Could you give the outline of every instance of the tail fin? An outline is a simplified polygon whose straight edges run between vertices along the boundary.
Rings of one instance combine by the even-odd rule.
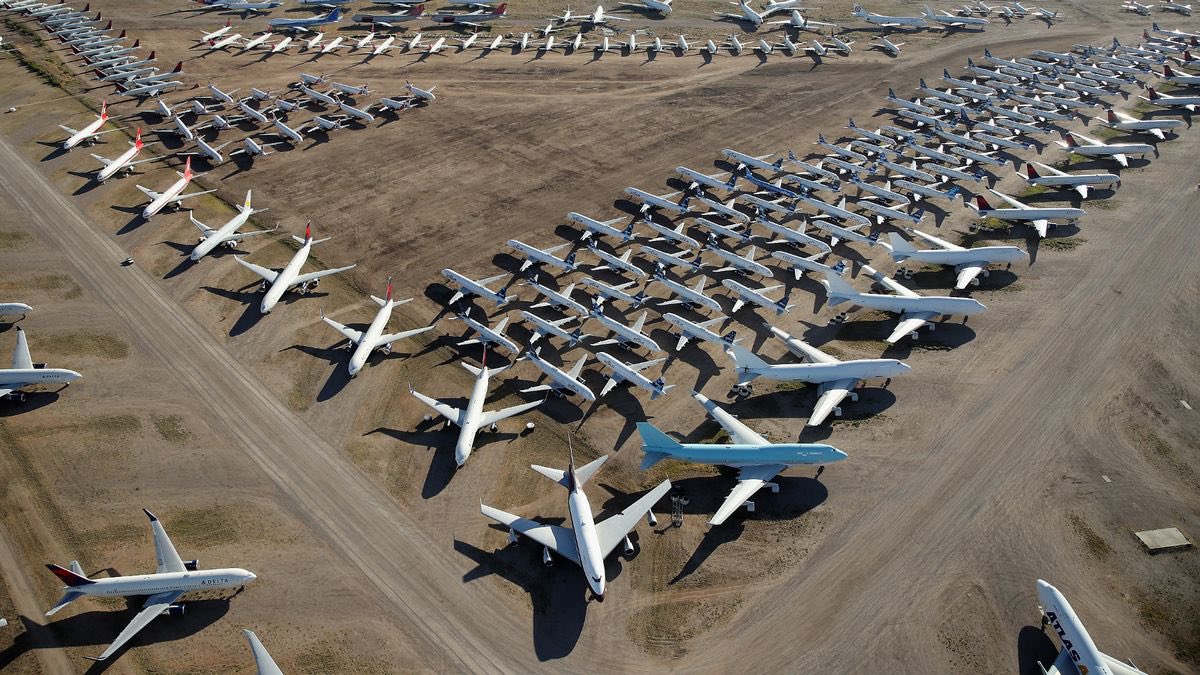
[[[193,177],[193,173],[191,169],[190,163],[191,157],[189,156],[185,161],[185,169],[183,175],[184,180],[189,180]]]
[[[1074,148],[1079,146],[1072,134],[1068,132],[1068,133],[1064,135],[1064,141],[1069,148]]]
[[[94,581],[81,574],[54,564],[47,564],[47,568],[52,572],[69,587],[74,587],[83,586],[95,583]],[[79,567],[76,563],[73,567]]]
[[[171,72],[172,73],[181,73],[183,70],[183,61],[179,61]]]
[[[1163,73],[1164,77],[1169,78],[1176,76],[1169,64],[1165,63],[1163,65]]]
[[[310,243],[314,240],[311,234],[311,221],[307,221],[306,226],[304,239],[304,243]]]
[[[1154,88],[1155,87],[1147,87],[1148,98],[1152,101],[1157,99],[1158,95]]]
[[[769,364],[747,349],[738,345],[730,343],[726,348],[726,352],[730,355],[734,362],[737,369],[742,370],[766,368]]]
[[[665,459],[682,446],[649,422],[637,422],[637,429],[642,438],[642,448],[644,455],[641,467],[644,470]]]
[[[824,276],[824,284],[827,289],[828,295],[832,297],[846,297],[854,295],[856,293],[852,286],[838,274],[831,275],[827,273]],[[831,301],[831,305],[836,304]]]
[[[909,241],[905,239],[896,232],[890,232],[889,237],[892,247],[892,256],[898,263],[910,257],[910,253],[916,250]]]
[[[1110,123],[1118,123],[1119,121],[1114,112],[1110,107],[1106,112],[1107,118]]]
[[[100,119],[105,121],[108,119],[107,108],[107,103],[105,99],[102,104],[100,115]]]
[[[567,471],[538,465],[531,465],[532,469],[568,489],[584,485],[596,471],[608,459],[609,455],[603,455],[597,459],[579,468],[574,468],[573,457]]]
[[[983,196],[976,194],[975,197],[978,210],[982,213],[982,212],[994,210]]]
[[[1032,163],[1027,162],[1026,165],[1028,178],[1032,179],[1040,177]]]
[[[392,294],[393,290],[392,285],[392,278],[393,277],[389,276],[387,282],[386,290],[385,301],[390,301],[392,298]],[[249,207],[249,196],[248,194],[246,206]]]

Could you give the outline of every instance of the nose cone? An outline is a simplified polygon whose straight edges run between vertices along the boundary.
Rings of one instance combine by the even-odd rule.
[[[78,380],[82,378],[81,374],[77,372],[68,370],[66,371],[67,375],[66,380],[72,382]]]
[[[260,305],[260,312],[262,315],[266,315],[270,313],[273,308],[275,304],[274,302],[264,298]]]
[[[589,586],[598,601],[603,602],[606,589],[606,579],[601,575],[600,577],[588,577]]]
[[[144,220],[149,220],[153,214],[148,207],[140,214]]]
[[[252,572],[246,572],[247,582],[253,581],[257,579],[257,575]]]
[[[827,461],[833,462],[834,461],[840,461],[848,458],[848,456],[845,452],[835,448],[830,448],[829,453],[829,458]]]

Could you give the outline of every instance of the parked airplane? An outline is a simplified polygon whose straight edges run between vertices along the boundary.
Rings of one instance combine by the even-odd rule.
[[[499,422],[533,409],[545,401],[538,401],[516,405],[496,411],[484,411],[483,406],[488,394],[489,378],[494,374],[507,370],[508,366],[489,369],[486,365],[486,351],[485,349],[482,363],[478,368],[464,362],[462,366],[476,377],[465,409],[459,409],[420,393],[410,387],[410,393],[451,423],[461,428],[454,449],[456,466],[461,468],[470,456],[473,448],[475,437],[481,428],[491,427],[494,432]]]
[[[915,335],[918,329],[927,324],[933,327],[932,320],[938,317],[960,315],[967,317],[984,312],[987,308],[980,302],[970,298],[943,296],[921,296],[868,266],[862,268],[876,282],[893,291],[896,295],[866,293],[857,292],[843,277],[826,274],[820,282],[827,290],[830,307],[849,302],[855,305],[899,314],[900,320],[897,326],[885,341],[889,344],[894,344],[907,335]]]
[[[10,368],[0,368],[0,399],[10,400],[22,404],[26,399],[26,394],[19,390],[26,387],[45,384],[61,384],[68,385],[82,377],[78,372],[60,368],[47,368],[42,364],[35,364],[32,360],[25,332],[18,326],[16,330],[16,344]],[[23,315],[32,308],[22,303],[0,304],[0,315],[11,315],[20,311]]]
[[[1057,588],[1038,578],[1037,583],[1038,598],[1045,619],[1057,633],[1062,644],[1062,649],[1051,668],[1041,667],[1045,675],[1086,675],[1090,674],[1115,675],[1147,675],[1142,671],[1099,651],[1091,637],[1069,603]]]
[[[898,43],[894,43],[881,35],[873,38],[879,42],[873,46],[877,47],[894,57],[898,57],[901,52],[901,47],[908,43],[902,42]]]
[[[538,283],[536,274],[529,280],[522,282],[528,285],[547,298],[545,302],[538,303],[531,305],[531,309],[549,306],[559,309],[569,309],[581,316],[587,314],[586,308],[570,297],[575,285],[573,282],[559,292]]]
[[[1007,195],[998,192],[989,188],[990,192],[1010,204],[1013,208],[1004,208],[998,209],[992,208],[982,195],[975,196],[978,211],[981,217],[992,217],[1002,220],[1032,223],[1040,237],[1045,237],[1049,226],[1052,219],[1067,219],[1070,224],[1074,224],[1076,220],[1086,214],[1084,210],[1075,208],[1063,207],[1055,207],[1045,208],[1031,207]]]
[[[987,246],[972,248],[964,248],[929,234],[916,230],[908,230],[915,236],[935,245],[939,249],[928,249],[920,250],[913,247],[911,243],[895,232],[889,233],[892,246],[892,259],[899,264],[909,259],[923,263],[946,265],[953,265],[957,274],[955,288],[960,290],[977,283],[977,278],[981,273],[987,277],[987,265],[997,263],[1007,263],[1010,267],[1013,262],[1029,259],[1027,253],[1016,246]]]
[[[953,15],[943,10],[939,13],[935,13],[928,5],[924,6],[923,16],[926,20],[937,23],[950,28],[960,29],[963,28],[977,28],[981,30],[990,23],[986,18],[969,16],[959,16]]]
[[[1064,187],[1071,188],[1083,198],[1087,199],[1089,187],[1099,185],[1120,187],[1120,176],[1109,173],[1079,174],[1069,174],[1058,170],[1050,166],[1037,162],[1028,162],[1025,179],[1031,186]],[[1045,175],[1041,174],[1035,167],[1039,167]]]
[[[279,18],[267,20],[268,25],[270,29],[285,30],[294,30],[305,31],[318,26],[337,23],[341,18],[341,8],[334,8],[327,15],[310,18],[299,19],[293,18]]]
[[[708,522],[711,527],[722,524],[745,503],[749,511],[755,508],[750,498],[763,487],[768,487],[774,492],[778,492],[778,485],[768,482],[791,465],[823,465],[845,459],[848,455],[832,446],[812,443],[772,443],[742,423],[736,418],[699,393],[692,392],[692,397],[700,403],[714,420],[718,422],[730,436],[731,443],[679,443],[648,422],[638,422],[637,427],[642,439],[643,460],[640,468],[645,470],[665,459],[671,458],[693,463],[727,466],[738,468],[738,482]]]
[[[852,9],[852,16],[862,19],[866,22],[885,27],[894,28],[902,27],[917,28],[923,28],[927,27],[926,21],[920,17],[889,16],[872,13],[864,9],[861,4],[855,4]]]
[[[177,207],[184,199],[214,192],[216,189],[198,192],[183,194],[193,177],[190,165],[190,156],[185,162],[185,171],[177,174],[181,177],[161,194],[140,185],[135,186],[151,200],[141,213],[142,218],[148,220],[168,206]]]
[[[13,316],[20,314],[23,320],[29,311],[32,311],[32,307],[26,303],[4,302],[0,302],[0,317],[9,316]]]
[[[599,467],[608,459],[608,454],[578,469],[574,468],[573,451],[566,471],[535,465],[531,468],[568,489],[568,512],[571,522],[571,529],[555,525],[545,525],[481,504],[481,513],[509,528],[509,541],[515,543],[518,533],[543,546],[543,562],[548,565],[552,562],[551,551],[581,566],[596,600],[602,601],[607,588],[604,559],[623,542],[625,555],[632,555],[635,549],[627,536],[644,514],[652,527],[657,522],[650,509],[671,489],[670,479],[666,480],[632,504],[606,520],[595,522],[590,504],[582,488]]]
[[[721,309],[719,302],[703,293],[706,277],[701,276],[697,281],[694,287],[689,287],[682,283],[672,280],[667,276],[665,267],[659,263],[654,274],[652,283],[656,282],[665,286],[676,298],[662,302],[659,306],[668,306],[676,304],[681,304],[691,307],[703,306],[720,313]]]
[[[294,288],[298,289],[301,294],[306,293],[317,286],[320,278],[352,269],[355,265],[300,274],[300,270],[309,257],[312,245],[326,241],[330,238],[314,240],[311,234],[311,222],[306,227],[304,239],[293,235],[293,239],[301,245],[286,266],[277,272],[246,261],[240,257],[235,258],[238,263],[255,273],[263,279],[262,288],[266,292],[260,304],[260,312],[265,315],[270,312],[286,292]]]
[[[651,400],[655,400],[675,386],[667,385],[661,376],[653,382],[639,372],[664,361],[662,358],[634,364],[627,364],[615,357],[605,352],[598,352],[596,355],[601,364],[611,370],[611,374],[598,397],[603,397],[613,389],[619,383],[628,382],[651,393]]]
[[[508,302],[507,291],[507,285],[494,292],[486,285],[504,278],[508,275],[502,274],[475,281],[449,268],[444,268],[442,272],[443,277],[460,287],[446,304],[452,305],[461,299],[466,297],[477,296],[490,301],[498,307]]]
[[[1110,157],[1123,167],[1128,167],[1128,155],[1142,156],[1157,152],[1153,145],[1141,143],[1117,143],[1107,144],[1099,140],[1074,132],[1067,132],[1064,136],[1064,140],[1056,143],[1074,154],[1092,157]],[[1077,141],[1083,141],[1084,145],[1080,145]],[[1196,99],[1200,103],[1200,96]]]
[[[1136,13],[1145,16],[1149,16],[1154,5],[1141,3],[1134,0],[1128,0],[1120,6],[1123,11]]]
[[[392,299],[392,284],[389,276],[384,299],[371,295],[370,298],[380,307],[366,331],[359,331],[348,327],[325,316],[322,311],[321,319],[349,340],[348,348],[354,348],[347,367],[350,377],[354,378],[366,364],[371,354],[378,350],[390,355],[392,342],[434,330],[434,325],[394,333],[384,334],[394,308],[411,301],[412,298],[397,301]]]
[[[747,0],[740,0],[734,4],[739,8],[739,13],[721,12],[713,12],[722,18],[745,22],[757,27],[762,25],[766,17],[766,15],[757,11],[748,4]]]
[[[618,4],[625,6],[657,12],[664,16],[670,14],[672,10],[671,0],[640,0],[637,2],[622,2]]]
[[[1191,16],[1193,10],[1191,4],[1183,4],[1169,0],[1164,0],[1162,7],[1164,11],[1173,11],[1185,16]]]
[[[777,284],[756,289],[752,289],[732,279],[725,279],[720,283],[734,293],[735,301],[730,313],[735,314],[743,308],[747,303],[756,305],[774,311],[777,316],[788,312],[795,305],[787,304],[787,296],[778,300],[772,300],[763,294],[782,288],[782,284]]]
[[[681,351],[691,339],[695,339],[720,345],[725,345],[737,342],[736,334],[733,330],[725,336],[721,336],[711,331],[709,327],[726,320],[724,316],[696,323],[670,312],[663,314],[663,319],[679,329],[679,336],[675,351]]]
[[[189,255],[190,261],[198,261],[218,246],[233,248],[245,238],[271,233],[278,229],[277,227],[266,230],[261,230],[246,232],[238,232],[239,228],[246,222],[251,215],[263,212],[268,209],[255,210],[251,206],[252,192],[248,189],[244,204],[238,206],[238,213],[220,228],[215,230],[195,219],[189,211],[189,218],[202,234],[197,245]]]
[[[648,276],[646,272],[632,262],[633,248],[627,249],[623,255],[619,257],[600,248],[599,243],[594,240],[587,243],[588,250],[601,259],[605,264],[592,266],[592,271],[609,270],[626,273],[643,278]]]
[[[1176,96],[1157,93],[1154,87],[1147,87],[1148,97],[1138,97],[1160,107],[1182,107],[1186,109],[1190,112],[1195,112],[1198,105],[1200,105],[1200,96]]]
[[[134,166],[141,164],[158,160],[157,156],[147,159],[134,161],[144,144],[141,138],[141,129],[137,128],[135,139],[130,148],[115,159],[109,160],[98,155],[92,154],[93,158],[102,163],[103,167],[95,173],[97,182],[102,183],[122,171],[127,175],[132,172]]]
[[[642,202],[640,213],[644,216],[656,208],[664,210],[680,215],[685,215],[689,213],[685,198],[683,202],[677,203],[670,200],[680,194],[680,192],[674,192],[662,195],[655,195],[633,187],[628,187],[624,190],[625,194]]]
[[[102,104],[101,111],[97,118],[79,131],[63,125],[58,125],[70,135],[62,144],[62,150],[69,150],[81,143],[91,144],[95,142],[99,135],[118,130],[115,129],[103,132],[98,130],[108,121],[107,107],[106,100]]]
[[[182,616],[185,607],[176,601],[185,593],[243,586],[255,580],[257,575],[242,568],[228,568],[201,570],[197,560],[183,561],[157,517],[148,510],[142,509],[150,520],[155,546],[156,571],[150,574],[108,577],[93,579],[87,577],[77,561],[72,561],[66,569],[52,563],[46,566],[66,584],[64,596],[46,614],[51,616],[79,598],[86,596],[111,597],[146,597],[142,607],[109,647],[97,657],[88,657],[98,661],[105,661],[160,615]]]
[[[617,238],[620,244],[634,240],[634,229],[635,221],[631,219],[627,226],[621,231],[612,226],[628,217],[622,216],[606,221],[599,221],[575,212],[571,212],[566,216],[568,220],[584,226],[585,230],[579,240],[586,241],[594,236],[611,236]]]
[[[1118,111],[1107,109],[1106,121],[1100,122],[1105,126],[1122,131],[1140,131],[1148,133],[1161,140],[1166,140],[1164,130],[1179,128],[1184,124],[1183,120],[1155,118],[1138,119]]]
[[[461,347],[477,344],[483,345],[486,349],[489,345],[496,345],[504,348],[515,356],[520,353],[520,349],[503,333],[509,321],[507,316],[503,317],[494,329],[486,325],[486,314],[484,322],[479,322],[469,317],[469,308],[455,318],[464,322],[468,328],[476,333],[479,337],[460,341],[456,344]]]
[[[644,311],[632,326],[627,326],[616,319],[605,315],[599,302],[594,301],[592,310],[588,314],[588,318],[594,318],[612,333],[614,337],[594,343],[592,347],[597,347],[612,344],[620,344],[624,346],[636,345],[646,349],[652,353],[657,353],[662,351],[658,344],[642,331],[648,312]]]
[[[542,250],[524,243],[516,239],[509,239],[507,245],[519,253],[523,254],[525,258],[518,272],[523,272],[533,265],[543,264],[558,268],[567,273],[576,270],[575,252],[571,252],[564,258],[560,258],[552,254],[571,246],[567,243]]]
[[[797,10],[792,10],[788,20],[784,21],[774,21],[769,23],[775,25],[784,25],[791,28],[795,28],[797,31],[804,30],[821,33],[827,28],[837,28],[836,24],[826,22],[816,21],[805,17]],[[766,16],[772,13],[764,10],[763,15]]]
[[[484,24],[504,17],[507,11],[507,4],[501,4],[491,11],[483,9],[465,12],[455,11],[438,11],[429,16],[429,20],[440,23],[481,28]]]
[[[687,269],[693,272],[699,272],[702,268],[699,255],[695,256],[692,260],[687,260],[683,257],[686,253],[675,254],[666,252],[650,246],[643,245],[639,251],[655,259],[656,262],[669,267],[679,267]]]
[[[587,355],[582,356],[569,371],[565,371],[540,357],[540,348],[528,350],[522,359],[530,362],[550,378],[548,383],[534,386],[520,390],[523,394],[544,391],[550,391],[562,397],[564,391],[577,394],[586,401],[592,402],[596,400],[596,396],[580,377],[584,365],[587,359]]]

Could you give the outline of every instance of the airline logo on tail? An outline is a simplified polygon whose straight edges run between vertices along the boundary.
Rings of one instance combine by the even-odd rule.
[[[1040,177],[1034,167],[1031,163],[1026,163],[1027,169],[1027,174],[1029,178],[1036,178]]]
[[[307,244],[312,242],[311,227],[311,221],[306,222],[305,237],[305,243]]]
[[[993,210],[990,205],[982,195],[975,195],[978,211],[982,214]]]
[[[142,134],[142,129],[139,127],[136,132],[135,137],[135,148],[140,151],[144,144],[141,138]]]
[[[54,564],[48,564],[47,567],[49,569],[64,582],[67,586],[72,587],[87,585],[95,583],[94,581],[62,567]]]
[[[183,175],[183,179],[186,181],[190,181],[193,175],[190,164],[191,159],[189,155],[185,162],[185,169]]]
[[[387,282],[385,300],[390,302],[392,298],[392,290],[393,292],[392,283],[392,278],[393,277],[389,276]]]
[[[102,106],[101,111],[99,116],[101,121],[106,121],[108,118],[107,109],[107,105],[106,100],[102,101]]]

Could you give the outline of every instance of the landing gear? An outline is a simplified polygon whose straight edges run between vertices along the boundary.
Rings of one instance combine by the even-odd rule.
[[[753,392],[753,386],[749,383],[736,385],[730,390],[730,395],[734,397],[749,397]]]

